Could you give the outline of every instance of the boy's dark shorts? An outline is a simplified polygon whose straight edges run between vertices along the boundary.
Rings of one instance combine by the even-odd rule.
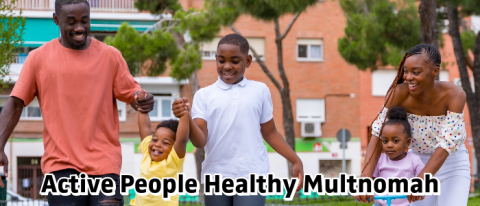
[[[120,184],[119,175],[115,174],[107,174],[103,175],[89,175],[89,177],[96,178],[103,178],[108,177],[112,178],[115,182],[116,186],[115,194],[112,196],[106,196],[101,191],[99,195],[93,195],[89,194],[84,196],[77,196],[71,195],[67,196],[57,195],[48,194],[48,202],[50,206],[97,206],[123,206],[124,202],[123,197],[120,193]],[[57,182],[60,177],[68,177],[71,175],[78,175],[81,173],[73,169],[65,169],[57,171],[50,173],[55,176]]]

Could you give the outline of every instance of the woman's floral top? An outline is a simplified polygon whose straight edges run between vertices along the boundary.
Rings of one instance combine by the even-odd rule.
[[[458,150],[459,148],[464,142],[466,138],[465,122],[463,113],[457,113],[448,111],[446,115],[436,116],[428,116],[412,114],[408,114],[408,120],[411,126],[412,140],[409,149],[419,153],[432,153],[439,147],[443,148],[450,154]],[[378,137],[386,116],[388,109],[384,108],[372,125],[372,135]]]

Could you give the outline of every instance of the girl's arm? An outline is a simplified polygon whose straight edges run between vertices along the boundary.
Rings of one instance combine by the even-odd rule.
[[[289,162],[293,163],[293,175],[299,179],[299,184],[296,191],[299,191],[303,186],[303,178],[304,174],[303,169],[303,164],[301,160],[297,155],[287,143],[284,138],[280,135],[275,126],[274,120],[272,119],[265,123],[261,124],[261,132],[263,137],[268,144],[277,152],[282,156],[286,158]]]
[[[185,157],[187,142],[188,144],[189,130],[189,123],[190,115],[188,111],[184,111],[181,115],[180,117],[179,124],[177,130],[175,143],[174,144],[174,148],[179,158],[183,158]]]

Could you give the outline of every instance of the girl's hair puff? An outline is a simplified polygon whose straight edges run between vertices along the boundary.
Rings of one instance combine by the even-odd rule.
[[[411,127],[408,121],[407,117],[408,115],[406,109],[402,107],[395,107],[395,106],[391,108],[389,114],[388,112],[387,120],[385,123],[385,125],[402,125],[404,129],[404,133],[408,139],[412,137],[411,131]]]

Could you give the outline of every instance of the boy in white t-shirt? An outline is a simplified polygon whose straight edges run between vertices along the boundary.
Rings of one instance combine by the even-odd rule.
[[[266,149],[263,139],[278,153],[294,164],[293,169],[293,175],[300,178],[299,189],[303,184],[303,168],[302,161],[290,147],[276,129],[273,117],[273,106],[269,89],[264,83],[248,80],[244,76],[245,70],[252,63],[252,56],[248,54],[249,47],[248,42],[243,36],[236,34],[230,34],[220,40],[217,49],[216,62],[219,79],[213,84],[197,91],[194,97],[190,125],[190,139],[193,145],[200,148],[205,147],[206,157],[202,165],[202,184],[204,174],[221,174],[223,178],[227,177],[234,178],[249,178],[249,173],[264,174],[269,173],[269,163]],[[257,195],[247,196],[205,195],[205,206],[217,206],[246,205],[253,206],[265,204],[265,196]],[[173,107],[174,114],[180,114],[186,109],[185,105],[190,103],[184,98],[174,102]]]

